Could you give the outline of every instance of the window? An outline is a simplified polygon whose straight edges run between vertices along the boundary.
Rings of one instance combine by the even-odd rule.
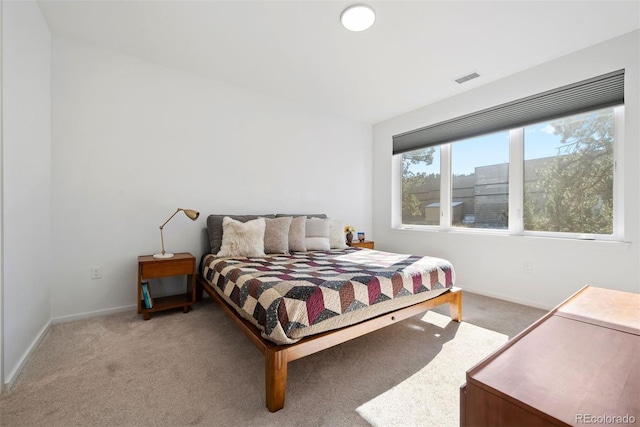
[[[452,201],[451,206],[451,222],[454,227],[503,229],[508,229],[509,159],[509,132],[503,132],[456,142],[451,144]]]
[[[491,134],[409,152],[402,154],[402,225],[427,225],[444,227],[507,230],[510,222],[520,223],[513,229],[534,233],[567,233],[575,235],[614,235],[614,231],[615,129],[619,125],[615,108],[607,108],[531,125],[511,131]],[[443,218],[442,204],[447,197],[441,193],[441,174],[447,174],[451,181],[449,218]],[[509,210],[509,198],[512,188],[521,188],[522,198],[520,202],[522,217]],[[509,182],[509,168],[514,162],[522,164],[522,179],[514,183]],[[450,149],[450,168],[445,160],[441,161],[443,146]],[[522,153],[519,158],[512,153]],[[625,107],[618,107],[622,113]]]
[[[417,150],[402,154],[402,223],[409,224],[439,225],[440,201],[440,147],[431,147]]]
[[[535,231],[598,234],[608,235],[613,233],[614,129],[614,112],[612,108],[601,110],[526,127],[524,133],[524,229]]]
[[[624,109],[624,69],[470,114],[393,136],[393,154],[402,154],[402,226],[436,226],[444,230],[488,229],[506,233],[622,240],[622,198],[620,193],[621,159],[615,156],[623,145]]]

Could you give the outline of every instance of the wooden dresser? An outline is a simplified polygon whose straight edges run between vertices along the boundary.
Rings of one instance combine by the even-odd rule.
[[[640,423],[640,295],[587,286],[467,372],[466,383],[461,389],[461,426],[520,426],[617,425]]]

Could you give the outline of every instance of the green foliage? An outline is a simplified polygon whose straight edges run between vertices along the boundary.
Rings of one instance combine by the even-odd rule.
[[[403,154],[402,161],[402,166],[403,170],[402,173],[403,179],[413,177],[421,174],[410,171],[410,167],[413,165],[431,165],[433,161],[433,155],[436,148],[430,147],[423,149],[417,150]]]
[[[435,148],[431,147],[403,154],[402,161],[402,212],[403,222],[407,221],[411,218],[419,217],[423,217],[422,204],[415,193],[420,186],[424,185],[425,180],[434,175],[428,175],[424,172],[416,172],[412,170],[411,166],[427,166],[432,164]]]
[[[607,109],[580,116],[580,120],[569,118],[552,122],[555,134],[560,135],[562,144],[556,157],[546,167],[538,171],[539,179],[528,189],[533,193],[537,193],[541,201],[528,196],[525,188],[525,229],[542,231],[611,234],[613,225],[613,110]]]

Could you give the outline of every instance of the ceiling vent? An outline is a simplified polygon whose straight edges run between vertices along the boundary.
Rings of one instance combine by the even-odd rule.
[[[474,79],[481,76],[476,72],[475,71],[471,73],[463,76],[456,79],[454,80],[458,83],[461,84],[473,79]]]

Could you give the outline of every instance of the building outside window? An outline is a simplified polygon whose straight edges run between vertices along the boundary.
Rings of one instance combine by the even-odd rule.
[[[509,161],[509,132],[501,132],[451,143],[452,204],[451,221],[453,227],[501,229],[508,229]]]

